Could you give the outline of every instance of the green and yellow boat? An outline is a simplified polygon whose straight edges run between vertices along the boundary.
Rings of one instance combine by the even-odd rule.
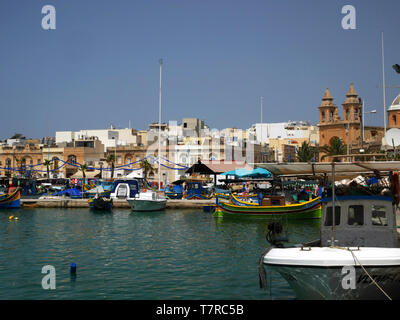
[[[319,197],[304,202],[292,204],[286,204],[284,196],[275,196],[277,195],[266,196],[262,199],[261,204],[241,201],[238,198],[231,194],[231,202],[221,201],[217,198],[216,201],[216,208],[213,216],[220,217],[231,216],[242,217],[265,218],[287,217],[289,219],[298,219],[321,218],[321,203]]]

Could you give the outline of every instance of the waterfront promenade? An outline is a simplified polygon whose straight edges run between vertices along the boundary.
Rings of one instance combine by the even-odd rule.
[[[34,207],[37,208],[89,208],[88,199],[77,199],[63,198],[61,199],[21,199],[21,207],[26,208]],[[186,209],[201,208],[206,205],[215,204],[215,200],[203,200],[169,199],[167,202],[167,209]],[[113,208],[130,208],[128,201],[124,200],[113,200]]]

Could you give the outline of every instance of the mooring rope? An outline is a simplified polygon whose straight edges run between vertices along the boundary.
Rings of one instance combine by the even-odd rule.
[[[267,288],[266,272],[264,266],[264,258],[268,253],[270,250],[274,248],[274,246],[270,246],[263,252],[259,260],[258,266],[259,278],[259,284],[260,288],[266,290]]]
[[[334,248],[336,248],[349,251],[352,255],[356,263],[357,266],[357,262],[358,263],[366,274],[377,287],[389,300],[393,300],[392,299],[379,285],[368,272],[361,263],[356,256],[353,251],[349,248],[334,246]]]

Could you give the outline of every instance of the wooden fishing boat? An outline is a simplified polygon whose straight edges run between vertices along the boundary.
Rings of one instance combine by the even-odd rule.
[[[183,195],[182,193],[172,192],[165,192],[165,195],[167,199],[182,199]]]
[[[213,213],[215,210],[216,205],[205,205],[204,207],[203,205],[203,210],[204,212],[208,212]]]
[[[110,210],[112,207],[113,203],[113,199],[111,199],[103,197],[93,197],[95,198],[90,198],[88,201],[90,208],[96,210]]]
[[[234,194],[230,194],[229,197],[231,203],[236,205],[245,206],[258,206],[259,204],[258,196],[256,195],[250,195],[247,197],[247,201],[245,201],[244,202],[243,197],[238,197],[238,196]]]
[[[218,217],[231,216],[244,217],[267,218],[281,217],[284,216],[290,219],[321,218],[321,203],[319,197],[306,202],[294,204],[284,204],[284,198],[279,196],[268,196],[263,198],[261,205],[257,203],[251,203],[240,201],[237,197],[235,201],[240,203],[240,205],[221,201],[217,198],[216,201],[216,208],[214,215]]]
[[[13,191],[8,193],[0,194],[0,208],[20,208],[20,193],[21,189],[19,188],[17,188]]]

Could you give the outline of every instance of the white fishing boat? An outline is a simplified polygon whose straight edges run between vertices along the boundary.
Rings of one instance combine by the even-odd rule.
[[[350,184],[347,189],[341,189],[333,183],[330,189],[325,190],[325,195],[322,199],[322,215],[319,239],[310,243],[284,247],[282,240],[282,226],[276,223],[269,226],[268,240],[272,245],[262,254],[259,263],[260,286],[266,288],[266,270],[278,272],[288,283],[295,293],[297,299],[375,299],[400,299],[400,255],[399,234],[397,230],[396,213],[399,203],[399,174],[391,172],[400,170],[400,162],[386,162],[386,164],[369,162],[369,163],[343,163],[322,164],[323,168],[331,167],[331,181],[335,181],[335,175],[348,174],[357,167],[364,173],[373,173],[379,182],[373,186]],[[314,165],[312,174],[316,174]],[[334,170],[339,166],[339,172]],[[386,174],[389,178],[382,178]],[[378,172],[378,166],[382,171]]]
[[[163,192],[143,189],[140,193],[136,195],[134,199],[128,199],[132,211],[160,211],[165,209],[166,207],[167,200]]]
[[[143,189],[137,194],[136,194],[134,199],[127,198],[131,208],[134,211],[160,211],[166,208],[167,199],[164,192],[161,189],[161,164],[160,160],[161,148],[161,90],[162,70],[162,66],[163,62],[160,58],[160,76],[159,103],[158,142],[158,161],[157,159],[158,167],[158,191],[150,189]]]

